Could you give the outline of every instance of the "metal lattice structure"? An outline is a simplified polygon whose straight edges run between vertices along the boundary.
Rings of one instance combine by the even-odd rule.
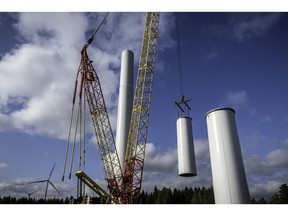
[[[148,128],[150,109],[152,90],[155,63],[159,24],[160,14],[159,12],[154,12],[152,13],[147,13],[143,38],[142,47],[135,90],[132,114],[128,139],[128,142],[125,159],[123,183],[123,187],[126,191],[126,202],[131,203],[137,203],[139,202],[142,183],[143,170],[144,166],[144,161]]]
[[[111,127],[103,94],[98,76],[93,67],[92,62],[88,57],[86,49],[87,49],[87,45],[85,45],[82,50],[81,55],[81,62],[78,71],[81,75],[81,86],[85,89],[85,93],[86,97],[88,103],[98,145],[99,149],[106,181],[108,182],[108,187],[110,192],[112,196],[119,196],[119,185],[121,181],[122,173],[120,164],[117,152],[115,145],[113,133]]]

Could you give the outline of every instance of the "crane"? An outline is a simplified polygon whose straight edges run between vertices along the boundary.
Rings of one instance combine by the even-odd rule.
[[[156,51],[158,39],[158,33],[160,17],[160,12],[155,12],[153,13],[147,13],[142,44],[135,91],[129,132],[124,167],[123,186],[127,191],[126,195],[128,195],[127,199],[132,199],[128,201],[139,203],[142,182],[146,144],[148,128],[150,109],[152,89],[156,56]]]
[[[139,64],[133,103],[132,113],[125,158],[124,167],[122,171],[109,118],[99,78],[87,53],[87,49],[92,42],[96,33],[106,18],[108,13],[94,34],[83,47],[81,53],[81,60],[75,84],[72,111],[73,114],[79,75],[80,77],[79,101],[78,116],[82,109],[80,104],[87,100],[101,159],[104,175],[110,194],[109,194],[95,182],[82,170],[77,171],[76,175],[81,184],[84,183],[101,197],[106,204],[110,202],[123,204],[130,203],[139,203],[141,190],[147,136],[149,119],[153,80],[157,46],[160,12],[148,12],[146,15],[142,45]],[[62,181],[64,177],[67,157],[67,148],[66,151],[66,156]],[[71,116],[68,144],[69,144],[71,125],[73,116]],[[74,156],[75,140],[72,155],[72,159]]]

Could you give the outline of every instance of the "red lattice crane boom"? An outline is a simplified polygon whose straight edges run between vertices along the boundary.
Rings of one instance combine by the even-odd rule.
[[[87,45],[85,45],[81,52],[81,62],[78,71],[81,75],[81,85],[85,89],[85,93],[86,97],[88,103],[92,121],[98,145],[102,162],[105,178],[108,183],[108,187],[112,196],[120,193],[119,188],[122,173],[118,156],[114,140],[113,131],[112,131],[106,106],[103,94],[101,87],[99,78],[93,67],[92,62],[89,58],[87,54]]]

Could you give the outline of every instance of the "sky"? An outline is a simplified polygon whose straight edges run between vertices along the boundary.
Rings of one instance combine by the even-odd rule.
[[[255,198],[263,197],[268,198],[278,191],[280,185],[288,182],[288,105],[287,101],[288,65],[288,13],[226,12],[185,12],[177,13],[181,51],[184,93],[185,97],[192,99],[190,103],[198,177],[183,178],[178,176],[176,131],[177,109],[173,102],[180,99],[175,13],[163,11],[160,16],[159,40],[157,52],[143,181],[143,190],[153,191],[155,185],[160,189],[165,187],[182,189],[186,187],[211,187],[212,179],[207,130],[205,114],[212,109],[225,106],[236,110],[235,116],[250,195]],[[76,176],[70,180],[65,175],[65,181],[61,182],[75,79],[80,60],[81,49],[104,17],[106,13],[67,13],[34,13],[30,12],[18,13],[8,13],[0,12],[0,183],[0,196],[10,195],[20,197],[36,191],[31,197],[44,197],[44,184],[27,184],[28,182],[46,179],[55,163],[56,165],[51,180],[61,193],[61,196],[50,186],[47,197],[64,197],[76,195]],[[135,53],[135,81],[138,64],[145,19],[145,13],[141,12],[112,12],[98,33],[88,50],[88,54],[96,66],[112,31],[118,19],[118,23],[100,63],[97,72],[99,76],[114,133],[116,128],[120,66],[122,50],[129,49]],[[87,148],[86,173],[106,189],[106,185],[91,122],[89,122]],[[76,161],[72,172],[77,170]]]

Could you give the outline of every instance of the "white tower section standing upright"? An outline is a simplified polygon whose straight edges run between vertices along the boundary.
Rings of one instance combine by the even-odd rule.
[[[181,117],[176,120],[177,131],[177,138],[178,160],[178,175],[184,177],[195,176],[197,175],[196,166],[196,162],[195,155],[193,137],[192,130],[192,126],[191,121],[193,120],[189,117]]]
[[[121,69],[120,80],[119,92],[118,109],[117,121],[116,138],[116,146],[120,162],[121,167],[123,170],[126,150],[129,131],[131,115],[132,111],[133,103],[133,94],[134,90],[133,85],[133,81],[134,55],[132,51],[128,50],[124,50],[122,53]]]
[[[206,119],[208,132],[208,136],[210,152],[211,164],[215,203],[218,204],[243,204],[251,202],[245,173],[237,129],[234,114],[235,116],[235,111],[230,108],[218,108],[208,112],[206,115]]]

